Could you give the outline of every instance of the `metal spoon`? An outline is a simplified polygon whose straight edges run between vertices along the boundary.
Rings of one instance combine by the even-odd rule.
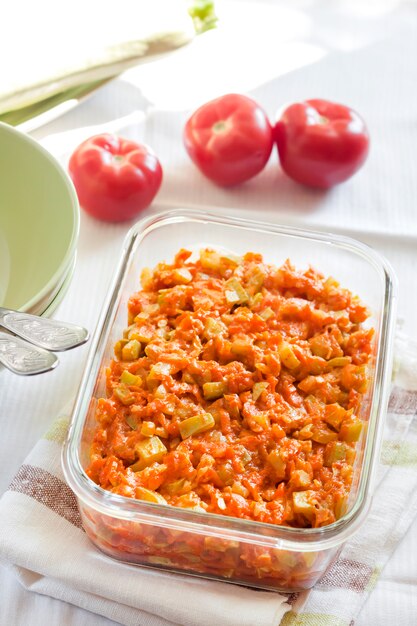
[[[58,365],[58,358],[52,353],[44,349],[33,345],[24,340],[4,332],[0,332],[0,363],[16,374],[25,375],[30,375],[39,374],[50,370]]]
[[[84,328],[68,323],[19,312],[0,307],[0,325],[14,334],[41,348],[53,351],[64,351],[75,347],[85,343],[88,339],[88,331]]]

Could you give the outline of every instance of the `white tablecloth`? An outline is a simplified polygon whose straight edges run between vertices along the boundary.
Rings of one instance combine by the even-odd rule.
[[[222,26],[169,57],[131,70],[67,114],[32,134],[64,162],[80,140],[103,130],[114,130],[151,145],[161,158],[165,176],[154,210],[171,206],[211,206],[214,210],[245,214],[250,212],[275,222],[288,223],[349,234],[375,247],[389,258],[399,278],[399,314],[406,332],[417,338],[415,315],[417,307],[417,178],[416,161],[417,131],[416,85],[417,59],[417,5],[386,0],[314,2],[302,0],[284,4],[277,2],[218,2]],[[280,106],[298,99],[322,97],[346,103],[360,111],[369,124],[373,147],[366,165],[352,180],[326,193],[303,189],[281,175],[274,157],[261,175],[240,189],[220,190],[201,177],[190,163],[181,143],[181,129],[189,111],[207,99],[231,91],[249,93],[263,105],[272,119]],[[89,346],[62,355],[60,367],[48,375],[23,380],[3,371],[0,377],[1,466],[0,493],[4,491],[29,450],[53,420],[74,399]],[[83,214],[75,275],[69,291],[58,312],[60,318],[82,324],[93,330],[128,226],[99,224]],[[355,626],[386,625],[414,626],[417,620],[417,519],[380,577]],[[25,592],[13,578],[0,567],[0,625],[10,626],[54,624],[103,626],[114,622],[49,598]]]

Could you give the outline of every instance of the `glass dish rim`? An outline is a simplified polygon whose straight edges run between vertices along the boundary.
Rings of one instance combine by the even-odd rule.
[[[378,252],[366,244],[347,236],[261,221],[226,214],[220,215],[199,209],[176,207],[145,217],[132,226],[125,238],[118,266],[116,270],[94,334],[73,411],[66,441],[62,453],[62,463],[65,479],[78,498],[97,512],[123,520],[154,523],[170,528],[174,527],[200,533],[211,534],[218,537],[219,532],[234,532],[234,537],[277,546],[277,541],[286,549],[309,550],[330,548],[341,543],[354,533],[367,514],[371,501],[369,492],[376,463],[376,456],[382,434],[382,428],[377,428],[386,411],[389,394],[389,380],[392,364],[393,332],[395,317],[397,283],[395,274],[389,262]],[[81,464],[78,452],[88,405],[98,373],[107,335],[117,307],[120,287],[133,250],[149,232],[166,224],[191,221],[243,228],[248,230],[312,240],[339,247],[354,253],[367,260],[384,276],[384,303],[381,317],[375,373],[374,392],[369,415],[367,439],[364,447],[363,462],[355,502],[349,511],[334,523],[318,528],[296,528],[276,525],[209,513],[200,513],[168,505],[155,504],[110,493],[97,485],[86,474]]]

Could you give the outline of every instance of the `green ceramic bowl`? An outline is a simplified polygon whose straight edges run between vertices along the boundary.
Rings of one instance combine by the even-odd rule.
[[[74,264],[79,230],[79,206],[75,190],[67,174],[54,157],[31,138],[10,126],[0,123],[0,305],[18,310],[37,313],[46,310],[64,284]]]

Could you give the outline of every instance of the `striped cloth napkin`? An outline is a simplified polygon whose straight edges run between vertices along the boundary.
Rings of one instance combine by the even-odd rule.
[[[160,626],[211,626],[216,623],[231,626],[352,626],[385,564],[417,514],[417,345],[400,336],[397,340],[396,353],[401,356],[396,366],[385,429],[376,490],[370,514],[361,529],[344,547],[338,558],[312,591],[288,595],[257,591],[231,585],[139,568],[114,562],[97,551],[83,532],[75,498],[63,479],[60,463],[61,450],[68,424],[66,419],[58,420],[30,454],[0,501],[0,558],[16,575],[25,588],[72,603],[125,625]]]

